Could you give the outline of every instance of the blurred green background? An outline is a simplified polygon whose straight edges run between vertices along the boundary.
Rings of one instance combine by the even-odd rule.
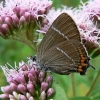
[[[73,75],[63,76],[55,74],[54,75],[55,80],[57,81],[60,86],[64,89],[68,98],[73,98],[69,100],[79,100],[71,97],[78,96],[82,96],[84,97],[90,88],[95,79],[98,72],[100,68],[100,64],[99,66],[100,61],[100,57],[98,57],[96,58],[91,60],[91,65],[92,65],[98,70],[94,70],[91,68],[89,68],[87,72],[87,75],[83,76],[81,76],[78,74],[74,74],[74,79],[73,79]],[[32,55],[35,55],[33,51],[27,46],[26,45],[16,41],[10,40],[6,40],[0,37],[0,65],[2,65],[2,66],[7,62],[13,66],[15,61],[18,65],[19,62],[23,60],[25,61],[27,60],[26,58]],[[56,8],[61,7],[62,4],[67,6],[70,7],[78,7],[76,6],[80,5],[80,0],[53,0],[53,6]],[[92,100],[100,100],[100,78],[99,78],[94,88],[88,97],[93,98]],[[5,85],[7,84],[6,79],[1,69],[0,70],[0,87]],[[72,88],[72,79],[74,80],[74,85]],[[88,0],[83,0],[81,1],[85,2]],[[74,89],[76,91],[73,91],[73,87]],[[91,99],[86,99],[89,100]],[[1,94],[1,90],[0,92]]]

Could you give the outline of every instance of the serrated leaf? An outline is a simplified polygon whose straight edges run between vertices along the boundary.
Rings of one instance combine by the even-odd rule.
[[[92,100],[88,97],[74,97],[69,100]]]
[[[58,85],[60,84],[55,83],[54,81],[52,85],[52,86],[55,92],[55,94],[53,98],[53,100],[68,100],[64,90]]]

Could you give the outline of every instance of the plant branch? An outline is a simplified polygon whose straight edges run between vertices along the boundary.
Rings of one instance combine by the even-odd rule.
[[[100,77],[100,70],[99,70],[97,75],[91,87],[87,93],[86,96],[89,96],[92,91],[94,88],[97,82],[99,77]]]
[[[73,96],[77,95],[76,94],[75,84],[74,77],[74,73],[72,73],[71,76],[72,88],[73,92]]]

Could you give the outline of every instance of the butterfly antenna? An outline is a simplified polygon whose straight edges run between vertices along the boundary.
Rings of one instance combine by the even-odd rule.
[[[92,67],[95,71],[96,69],[94,66],[90,65],[88,66]]]
[[[97,69],[93,66],[89,64],[89,66],[95,70]],[[91,58],[88,58],[88,60],[91,60]]]

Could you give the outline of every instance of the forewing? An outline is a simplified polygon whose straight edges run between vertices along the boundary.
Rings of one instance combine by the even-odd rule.
[[[79,47],[80,49],[83,53],[83,56],[87,56],[86,50],[85,49],[82,43],[78,41],[74,40],[67,41],[67,40],[53,47],[44,53],[43,58],[40,59],[42,60],[37,60],[37,63],[39,63],[41,67],[45,69],[46,70],[50,70],[56,73],[61,74],[69,74],[71,72],[77,72],[77,70],[80,64],[81,58],[79,51]]]
[[[41,58],[44,54],[44,53],[54,46],[58,44],[67,40],[74,39],[81,42],[80,35],[79,31],[75,23],[71,17],[66,13],[62,13],[53,23],[44,37],[43,40],[42,40],[37,52],[37,59],[41,59]]]

